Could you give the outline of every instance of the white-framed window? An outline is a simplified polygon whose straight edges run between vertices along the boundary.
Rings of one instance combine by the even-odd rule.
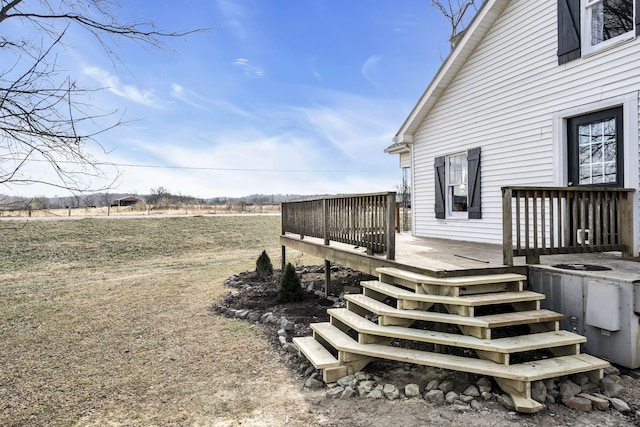
[[[434,206],[435,218],[440,219],[456,218],[473,219],[482,219],[481,200],[481,150],[479,146],[466,151],[439,156],[434,159],[435,181],[435,202]]]
[[[583,55],[602,50],[627,40],[635,38],[636,31],[635,30],[634,18],[635,0],[581,0],[582,19],[581,30],[582,53]]]
[[[467,152],[446,156],[446,168],[445,175],[447,179],[447,216],[452,217],[458,217],[456,216],[466,217],[468,209],[468,179]]]

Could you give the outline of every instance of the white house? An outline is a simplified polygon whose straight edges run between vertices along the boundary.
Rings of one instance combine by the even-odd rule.
[[[413,221],[414,235],[502,244],[502,186],[552,187],[606,186],[636,189],[633,203],[633,253],[637,255],[640,244],[640,213],[637,190],[640,179],[639,149],[640,57],[640,0],[486,0],[402,125],[386,153],[399,154],[401,167],[411,168]]]

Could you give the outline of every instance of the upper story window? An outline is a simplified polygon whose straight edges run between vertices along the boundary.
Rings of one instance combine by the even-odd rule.
[[[558,63],[563,64],[608,48],[640,36],[640,0],[557,0],[558,56]]]
[[[634,14],[634,0],[582,0],[582,53],[587,54],[610,46],[631,38],[635,37]]]

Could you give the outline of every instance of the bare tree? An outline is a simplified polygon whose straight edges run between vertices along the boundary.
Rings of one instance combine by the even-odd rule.
[[[457,35],[462,32],[470,20],[478,9],[476,3],[482,4],[483,0],[448,0],[444,1],[436,0],[432,0],[432,6],[437,7],[450,23],[451,29],[450,39],[453,39]],[[472,10],[472,12],[469,17],[469,11]]]
[[[65,45],[68,30],[73,27],[80,27],[96,39],[114,64],[122,63],[117,53],[117,40],[127,39],[149,47],[167,49],[163,42],[168,37],[179,37],[198,30],[179,32],[167,32],[157,29],[152,22],[124,22],[118,12],[122,12],[118,0],[43,0],[35,1],[13,0],[0,0],[0,25],[16,21],[21,22],[27,36],[14,36],[15,32],[8,28],[0,33],[0,185],[42,183],[76,192],[103,190],[110,187],[108,183],[101,188],[90,188],[88,182],[95,177],[115,179],[104,172],[107,164],[98,162],[90,153],[89,144],[102,148],[96,136],[122,123],[122,118],[116,115],[117,111],[97,114],[90,106],[90,95],[101,88],[83,88],[57,64],[56,52]],[[39,169],[49,168],[57,174],[58,180],[30,176],[25,165],[29,162],[39,162]]]

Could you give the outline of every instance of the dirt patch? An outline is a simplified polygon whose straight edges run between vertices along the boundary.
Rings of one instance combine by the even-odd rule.
[[[525,426],[540,427],[552,425],[573,426],[627,426],[640,425],[640,416],[636,413],[640,399],[640,386],[637,373],[622,369],[620,382],[625,388],[620,397],[632,406],[632,413],[622,414],[616,410],[584,412],[576,411],[559,404],[549,404],[545,410],[533,415],[521,414],[510,411],[493,399],[483,402],[480,418],[477,411],[466,412],[449,406],[435,406],[421,399],[405,399],[397,401],[362,399],[332,399],[325,396],[323,391],[307,391],[307,399],[313,406],[315,415],[323,420],[322,425],[351,425],[355,426],[400,425],[452,425],[487,426],[518,424]],[[345,292],[358,292],[360,281],[376,279],[356,271],[336,266],[332,268],[328,299],[323,296],[324,276],[323,268],[316,266],[298,267],[303,287],[308,288],[304,302],[281,304],[277,298],[277,278],[280,272],[276,271],[273,279],[264,280],[253,271],[247,271],[231,277],[225,284],[235,289],[218,304],[218,312],[224,307],[261,313],[272,313],[295,323],[295,330],[289,333],[289,337],[312,335],[309,324],[330,320],[326,310],[335,304]],[[480,377],[476,375],[390,361],[381,360],[370,363],[364,370],[382,384],[393,384],[400,388],[409,383],[419,384],[421,390],[433,379],[446,377],[455,384],[456,389],[464,390],[468,385],[476,383]],[[300,384],[304,383],[300,359],[292,356],[283,358]],[[277,350],[282,349],[276,332],[278,325],[264,324],[265,337]],[[494,391],[499,390],[494,383]]]
[[[290,338],[294,337],[311,335],[310,324],[328,321],[327,309],[334,305],[339,298],[346,292],[358,290],[360,281],[376,279],[373,277],[351,269],[340,267],[333,267],[331,273],[331,283],[326,298],[324,294],[324,272],[323,267],[313,266],[301,266],[297,270],[302,285],[306,290],[312,287],[313,291],[306,291],[304,301],[295,303],[280,303],[278,299],[277,288],[281,270],[276,270],[272,278],[263,279],[253,270],[243,272],[228,279],[225,283],[236,290],[232,292],[221,302],[223,306],[241,310],[248,310],[263,314],[269,312],[279,318],[284,317],[295,324],[295,330],[289,333]],[[273,324],[265,324],[265,336],[272,344],[279,346],[278,336],[274,333],[280,326]]]

